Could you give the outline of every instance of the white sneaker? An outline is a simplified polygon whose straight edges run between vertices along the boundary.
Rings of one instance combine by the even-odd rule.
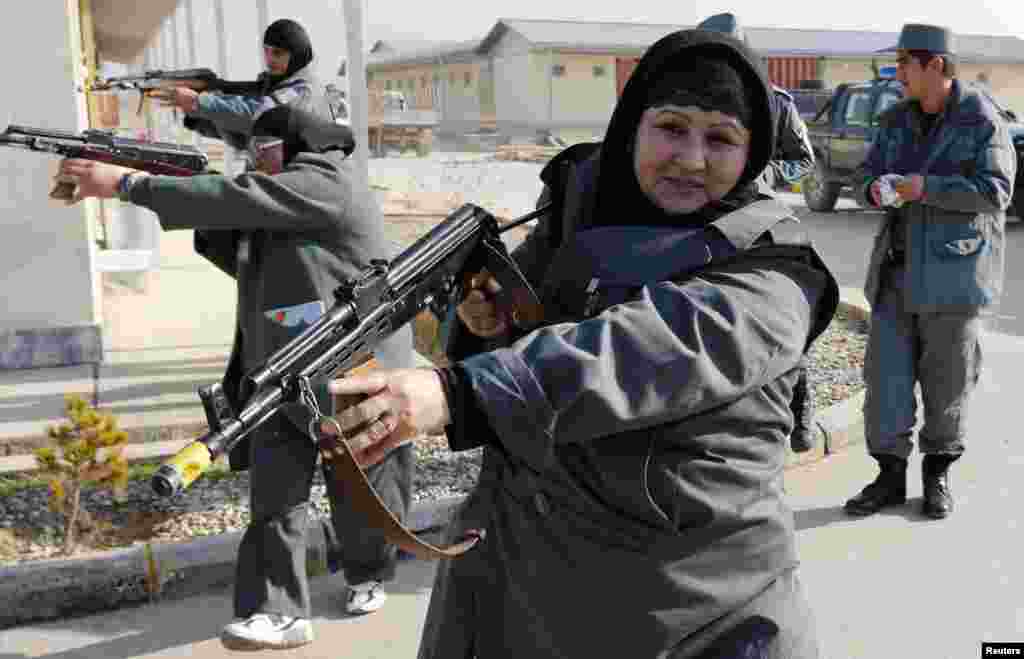
[[[257,613],[246,619],[237,620],[224,627],[221,637],[222,643],[229,648],[250,649],[275,648],[291,648],[301,646],[312,642],[314,638],[311,620],[273,614]]]
[[[368,581],[363,583],[348,587],[345,608],[347,613],[351,615],[360,615],[369,613],[379,610],[387,600],[387,595],[383,590],[379,581]]]

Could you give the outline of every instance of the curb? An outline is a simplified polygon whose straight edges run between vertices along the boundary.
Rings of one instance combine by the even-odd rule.
[[[232,584],[234,580],[235,558],[244,532],[236,531],[179,543],[157,543],[151,545],[160,584],[157,597],[151,597],[147,583],[146,545],[142,543],[81,558],[53,559],[0,568],[0,630],[35,621],[69,618],[146,602],[155,599],[180,599]],[[423,534],[444,529],[465,497],[452,496],[440,500],[414,503],[406,524],[415,532]],[[309,525],[307,533],[307,571],[310,576],[320,576],[328,573],[323,533],[318,518]],[[413,558],[402,553],[400,559]]]
[[[127,548],[104,552],[85,558],[53,559],[0,568],[0,630],[33,621],[72,617],[150,601],[147,579],[146,545],[140,543]],[[195,595],[216,587],[224,587],[233,583],[235,557],[243,532],[239,531],[185,542],[150,545],[159,568],[159,598],[174,599]],[[862,392],[821,412],[816,419],[825,439],[809,451],[799,454],[788,451],[786,469],[816,462],[844,447],[864,441],[861,409],[864,396]],[[406,525],[416,533],[428,534],[442,531],[465,499],[465,495],[414,503]],[[311,523],[307,538],[307,569],[311,576],[327,574],[324,540],[320,524]],[[863,320],[870,318],[870,312],[859,291],[844,289],[840,309],[852,317]]]
[[[816,414],[815,420],[824,438],[822,442],[818,442],[811,450],[803,453],[795,453],[790,450],[787,454],[786,468],[807,465],[825,459],[830,455],[850,445],[863,442],[863,407],[865,391],[862,390],[856,394]],[[871,314],[869,305],[860,289],[842,287],[840,300],[837,311],[843,312],[852,319],[868,322]]]

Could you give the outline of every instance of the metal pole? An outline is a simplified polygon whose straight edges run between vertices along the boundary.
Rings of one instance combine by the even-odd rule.
[[[188,41],[188,67],[199,67],[198,60],[196,38],[196,30],[193,4],[193,0],[185,0],[184,6],[185,14],[185,30]],[[192,145],[198,147],[200,143],[200,135],[196,132],[191,132],[191,141]]]
[[[368,190],[369,186],[368,161],[369,157],[368,132],[368,90],[366,78],[366,58],[364,48],[364,38],[365,32],[363,0],[344,0],[344,21],[346,29],[347,60],[348,64],[347,77],[349,84],[349,107],[351,115],[351,125],[356,141],[356,148],[353,155],[355,167],[356,182],[360,190]]]
[[[220,75],[226,78],[230,78],[231,74],[228,70],[226,33],[224,7],[223,0],[214,0],[215,20],[218,48],[218,64]],[[234,155],[232,151],[232,147],[225,143],[223,147],[225,174],[234,175]]]
[[[169,21],[171,36],[171,44],[173,67],[174,69],[178,69],[182,68],[179,54],[180,52],[180,47],[177,16],[177,8],[169,17]]]
[[[554,51],[549,49],[548,82],[548,89],[549,93],[548,98],[548,129],[552,131],[553,117],[553,92],[554,66]]]
[[[197,50],[195,21],[193,4],[193,0],[185,0],[186,31],[189,44],[189,67],[199,67]],[[222,71],[221,75],[226,75]]]
[[[257,59],[259,63],[259,68],[262,68],[264,59],[262,38],[269,24],[269,0],[262,0],[257,3],[259,37]]]

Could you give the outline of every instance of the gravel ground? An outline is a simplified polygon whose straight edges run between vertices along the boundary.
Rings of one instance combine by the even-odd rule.
[[[247,473],[202,477],[185,492],[172,500],[155,497],[146,481],[132,482],[120,502],[107,491],[86,489],[83,494],[84,507],[94,514],[96,522],[78,554],[150,540],[173,541],[240,530],[249,522]],[[398,192],[451,192],[493,211],[513,216],[530,211],[540,190],[539,164],[489,161],[479,155],[434,153],[428,158],[382,158],[369,161],[372,184]],[[59,556],[61,518],[47,508],[47,489],[26,489],[0,499],[0,564],[23,562]],[[811,351],[811,380],[818,410],[852,396],[863,387],[861,372],[866,336],[866,324],[839,315]],[[417,468],[414,480],[415,500],[429,500],[469,491],[478,476],[480,450],[451,454],[442,437],[428,437],[417,443]],[[311,499],[318,515],[328,514],[323,482],[318,473]]]
[[[536,163],[498,161],[484,154],[459,153],[433,153],[424,158],[403,157],[372,158],[369,162],[370,183],[379,189],[385,188],[398,193],[424,192],[452,194],[486,209],[497,215],[519,216],[533,209],[542,187],[538,177],[543,165]]]

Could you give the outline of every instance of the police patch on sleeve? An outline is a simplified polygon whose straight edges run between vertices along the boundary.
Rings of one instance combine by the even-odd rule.
[[[323,315],[325,308],[323,301],[315,301],[307,303],[270,310],[264,312],[265,317],[272,322],[287,328],[305,328],[312,324]]]
[[[283,105],[288,105],[303,97],[302,91],[296,87],[288,87],[271,93],[271,95],[278,104]]]

